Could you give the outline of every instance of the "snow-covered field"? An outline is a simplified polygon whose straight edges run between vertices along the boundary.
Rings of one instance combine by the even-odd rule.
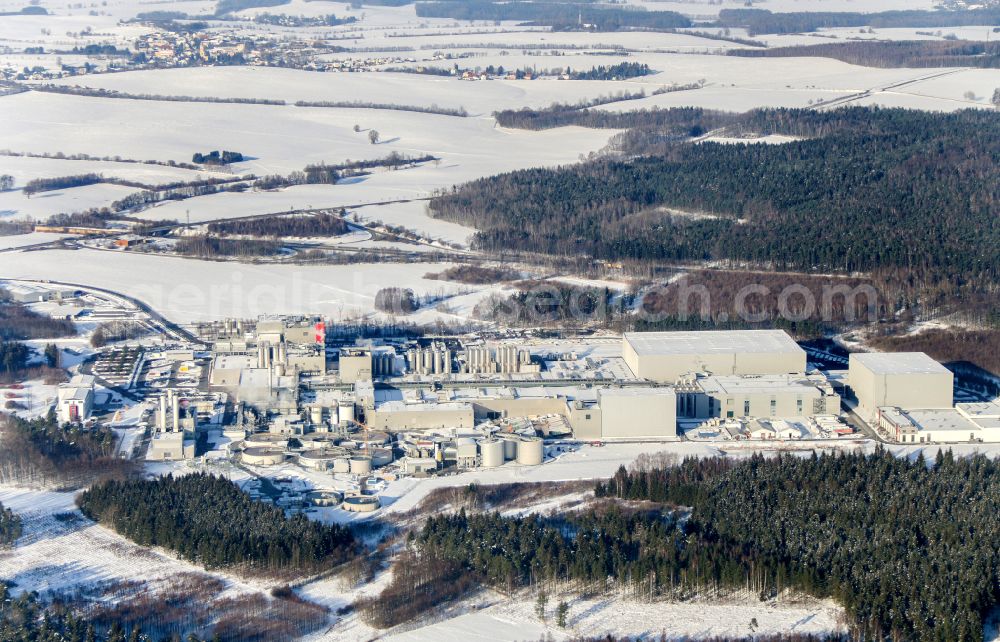
[[[453,283],[423,279],[427,271],[437,272],[447,268],[449,264],[423,264],[416,267],[407,264],[331,265],[327,266],[256,264],[206,261],[132,253],[83,249],[79,250],[50,250],[0,254],[0,273],[9,278],[59,280],[105,288],[140,299],[171,320],[183,323],[231,318],[252,318],[262,314],[322,314],[335,321],[373,314],[375,293],[385,286],[411,287],[418,296],[467,292],[469,287]],[[431,310],[425,320],[429,322],[439,315]]]
[[[86,519],[74,506],[74,492],[57,492],[34,490],[0,486],[0,502],[22,517],[24,533],[12,551],[0,554],[0,576],[17,584],[15,591],[64,592],[100,584],[141,580],[152,582],[169,578],[179,573],[203,573],[200,568],[166,554],[135,545],[124,538]],[[259,590],[262,586],[231,578],[224,578],[233,594]]]

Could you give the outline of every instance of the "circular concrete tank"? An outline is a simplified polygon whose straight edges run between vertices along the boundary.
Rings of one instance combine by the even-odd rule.
[[[371,446],[381,446],[390,442],[390,435],[382,431],[372,430],[367,432],[358,433],[356,439],[359,443]]]
[[[337,459],[344,457],[344,453],[338,450],[329,451],[325,450],[311,450],[302,452],[299,456],[299,461],[300,465],[317,470],[323,471],[328,470],[332,467]]]
[[[539,465],[543,462],[544,456],[544,448],[542,440],[538,438],[528,437],[524,437],[518,442],[517,453],[517,463],[523,465]]]
[[[343,500],[343,494],[337,491],[310,491],[307,496],[308,501],[313,505],[323,507],[338,506]]]
[[[255,433],[248,436],[244,441],[244,445],[248,448],[270,448],[285,449],[288,445],[288,437],[284,435],[272,433]]]
[[[505,462],[504,452],[504,443],[498,440],[490,439],[483,439],[478,442],[482,467],[487,468],[499,467]]]
[[[277,448],[261,447],[249,447],[244,450],[241,455],[241,461],[246,464],[251,465],[266,466],[277,465],[283,463],[285,459],[285,452]]]
[[[377,497],[373,496],[351,496],[345,498],[341,507],[344,510],[352,512],[373,512],[379,508],[380,503]]]
[[[371,450],[372,461],[373,467],[381,467],[392,463],[393,459],[392,449],[388,448],[376,448]]]
[[[358,456],[354,456],[349,459],[350,474],[365,475],[370,473],[372,469],[372,460],[370,457]]]

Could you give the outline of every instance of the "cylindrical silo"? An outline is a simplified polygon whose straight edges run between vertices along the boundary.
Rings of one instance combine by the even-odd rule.
[[[502,440],[505,460],[510,461],[516,459],[518,450],[517,443],[515,439],[506,438]]]
[[[353,403],[348,402],[340,405],[339,410],[339,419],[341,424],[351,424],[355,422],[355,409]]]
[[[517,463],[523,465],[540,465],[543,461],[544,457],[543,453],[544,449],[542,440],[534,437],[524,437],[518,442],[517,453]]]
[[[498,467],[504,464],[504,443],[498,440],[492,439],[481,439],[478,443],[481,461],[481,466],[487,468]]]
[[[323,407],[318,405],[310,407],[310,414],[311,420],[313,424],[320,424],[322,421],[322,415]]]
[[[360,475],[366,475],[372,472],[372,460],[370,457],[358,456],[353,456],[349,460],[350,473]]]
[[[350,472],[350,463],[347,457],[339,458],[334,460],[332,470],[336,473],[346,473]]]

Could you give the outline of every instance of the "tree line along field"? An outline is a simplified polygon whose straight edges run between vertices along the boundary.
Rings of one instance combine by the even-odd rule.
[[[637,126],[622,135],[618,142],[633,160],[600,160],[552,169],[528,169],[477,180],[430,201],[432,215],[478,228],[473,245],[492,252],[512,247],[559,255],[585,254],[608,260],[696,261],[726,260],[790,270],[846,272],[892,270],[913,274],[919,281],[948,281],[960,287],[976,280],[982,287],[994,287],[1000,279],[1000,224],[995,214],[1000,196],[1000,114],[970,110],[946,115],[894,109],[855,108],[830,112],[767,109],[746,114],[725,127],[764,134],[784,134],[805,139],[778,145],[690,144],[688,136],[708,129],[687,118],[682,127]],[[663,206],[691,212],[698,216],[677,216],[657,210]]]
[[[417,604],[426,607],[484,583],[508,594],[525,587],[558,587],[591,594],[624,589],[638,597],[663,600],[749,591],[767,600],[786,590],[833,598],[845,606],[851,618],[849,639],[889,639],[950,642],[982,640],[984,616],[998,603],[998,553],[993,545],[1000,526],[993,499],[1000,490],[997,464],[983,456],[957,460],[946,452],[929,465],[921,456],[911,462],[880,450],[874,454],[755,457],[735,463],[721,459],[690,459],[675,467],[627,472],[622,468],[612,479],[596,484],[596,494],[607,501],[590,510],[546,516],[505,517],[497,513],[459,513],[430,517],[411,540],[411,556],[403,558],[384,596],[358,605],[372,622],[393,623]]]

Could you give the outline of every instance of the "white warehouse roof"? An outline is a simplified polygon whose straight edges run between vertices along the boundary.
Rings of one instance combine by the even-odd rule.
[[[914,374],[946,374],[950,372],[941,364],[922,352],[902,352],[898,353],[859,353],[851,354],[850,358],[863,366],[872,373],[880,375],[897,374],[905,375]]]
[[[773,353],[778,352],[799,353],[803,351],[788,334],[781,330],[736,330],[732,331],[634,332],[625,333],[624,338],[633,348],[638,355],[706,354],[751,353]]]

